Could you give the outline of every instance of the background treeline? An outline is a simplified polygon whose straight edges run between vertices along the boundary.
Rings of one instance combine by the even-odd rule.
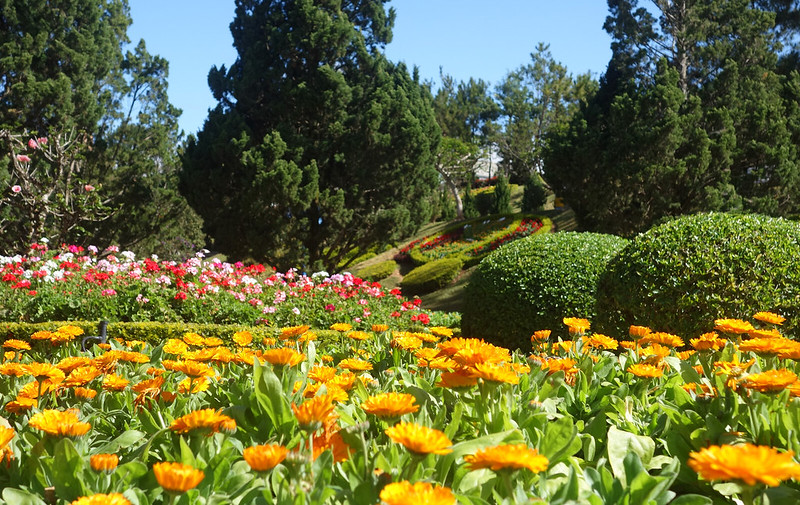
[[[345,268],[354,251],[399,241],[430,220],[452,212],[461,219],[469,209],[461,199],[477,171],[529,187],[528,196],[552,189],[571,205],[583,229],[631,235],[668,216],[704,210],[741,210],[784,216],[798,214],[800,122],[799,13],[797,0],[610,1],[605,28],[612,37],[612,58],[599,80],[588,74],[573,75],[541,44],[499,83],[454,80],[442,69],[440,86],[420,81],[415,70],[388,60],[383,51],[391,40],[395,11],[382,0],[237,0],[231,29],[238,58],[230,67],[212,67],[207,81],[218,103],[199,132],[184,138],[167,94],[168,63],[125,35],[131,22],[127,0],[3,1],[0,13],[0,139],[4,152],[0,169],[0,252],[17,252],[44,236],[59,242],[105,245],[113,242],[136,252],[178,259],[205,245],[236,259],[252,259],[284,268]]]

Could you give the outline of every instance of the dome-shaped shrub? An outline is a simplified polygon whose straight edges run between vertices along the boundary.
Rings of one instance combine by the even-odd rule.
[[[562,232],[553,234],[536,235],[505,245],[484,259],[473,274],[465,290],[461,332],[466,336],[484,338],[505,347],[529,349],[532,332],[543,329],[563,330],[563,317],[594,317],[596,283],[608,262],[628,241],[617,236],[589,233]]]
[[[709,213],[681,217],[650,229],[636,237],[609,265],[598,286],[597,316],[592,327],[608,332],[626,331],[630,324],[648,326],[655,330],[671,332],[688,339],[712,330],[716,318],[736,318],[750,320],[757,311],[774,311],[787,317],[786,327],[796,326],[800,315],[800,225],[783,219],[763,216]]]
[[[461,270],[464,261],[457,257],[455,258],[444,258],[432,261],[416,268],[404,276],[400,284],[401,290],[405,296],[412,296],[426,294],[442,288],[448,285],[457,275]]]

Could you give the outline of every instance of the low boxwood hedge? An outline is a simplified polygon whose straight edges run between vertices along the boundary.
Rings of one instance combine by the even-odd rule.
[[[371,282],[379,281],[388,277],[394,272],[397,267],[395,260],[388,260],[364,267],[356,271],[355,275],[360,278],[364,279]]]
[[[716,318],[750,319],[757,311],[774,311],[788,318],[784,326],[788,331],[798,326],[800,314],[800,224],[788,220],[757,215],[709,213],[681,217],[652,228],[636,237],[609,265],[599,282],[596,327],[605,331],[624,331],[632,324],[648,326],[655,330],[673,333],[688,339],[712,330]]]
[[[597,282],[607,263],[628,241],[615,236],[591,233],[562,232],[554,234],[538,234],[507,244],[485,258],[477,267],[465,289],[462,319],[462,333],[466,336],[483,338],[512,349],[519,348],[526,350],[530,348],[530,337],[536,330],[551,329],[555,333],[564,330],[563,317],[593,317]]]
[[[429,262],[414,269],[404,276],[400,286],[404,295],[409,296],[420,295],[432,292],[447,286],[456,276],[460,271],[463,265],[461,258],[445,258]]]

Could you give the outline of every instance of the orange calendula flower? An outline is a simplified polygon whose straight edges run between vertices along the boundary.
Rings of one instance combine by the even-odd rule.
[[[786,318],[778,314],[770,312],[763,311],[755,314],[753,318],[759,321],[771,324],[778,325],[782,325]]]
[[[70,505],[131,505],[131,502],[125,498],[122,494],[118,493],[103,494],[102,493],[81,497],[71,502]]]
[[[628,367],[627,371],[639,377],[646,378],[652,378],[661,377],[663,374],[663,370],[657,366],[646,364],[635,364]]]
[[[397,336],[392,339],[390,343],[392,347],[398,348],[409,351],[418,349],[422,347],[423,343],[421,339],[411,335],[412,334],[406,334],[402,336]]]
[[[782,337],[777,338],[755,338],[741,343],[738,347],[739,351],[744,352],[754,352],[761,355],[775,355],[783,353],[797,345],[797,342]]]
[[[519,377],[515,369],[511,367],[509,363],[476,363],[470,372],[478,378],[491,382],[500,383],[519,384]]]
[[[594,335],[583,337],[583,342],[584,346],[591,348],[607,350],[616,350],[619,346],[618,341],[608,336],[601,334],[594,334]]]
[[[325,383],[332,379],[336,374],[337,370],[333,367],[315,365],[309,370],[308,374],[308,378],[317,382]]]
[[[188,332],[183,335],[183,340],[186,344],[198,347],[204,346],[206,340],[202,336],[196,333],[192,332]]]
[[[450,338],[453,334],[453,330],[451,328],[439,326],[428,327],[428,331],[432,334],[438,337],[446,338]]]
[[[310,431],[314,431],[320,428],[334,413],[334,408],[333,399],[328,395],[320,395],[303,402],[299,407],[292,403],[291,408],[301,428]]]
[[[631,325],[629,328],[629,335],[634,339],[639,339],[646,336],[653,331],[648,327],[644,326]]]
[[[372,370],[374,366],[370,362],[362,360],[355,358],[348,358],[339,362],[338,367],[354,371],[365,371]]]
[[[359,341],[363,341],[368,339],[372,337],[367,332],[361,331],[350,331],[346,333],[346,336],[351,339]]]
[[[30,398],[22,397],[18,396],[15,400],[8,402],[3,408],[8,412],[14,414],[23,414],[29,411],[38,404],[38,400],[34,398]]]
[[[577,362],[573,359],[569,358],[554,358],[543,361],[540,366],[543,370],[547,370],[551,374],[560,371],[567,371],[573,368]]]
[[[82,387],[77,387],[73,389],[76,397],[84,399],[92,399],[97,396],[97,391],[95,390]]]
[[[344,372],[334,377],[326,383],[329,388],[334,387],[339,388],[345,391],[348,391],[352,389],[355,383],[356,378],[357,378],[355,374],[351,372]]]
[[[117,375],[113,374],[109,374],[104,378],[102,386],[104,390],[111,391],[121,391],[125,389],[129,384],[129,380]]]
[[[212,377],[216,375],[214,369],[207,364],[191,360],[173,362],[170,369],[173,371],[181,372],[190,377],[196,378],[201,377]]]
[[[743,374],[748,368],[754,364],[756,360],[754,358],[747,362],[741,362],[738,355],[735,355],[733,361],[728,362],[718,361],[713,364],[717,371],[716,373],[722,375],[727,375],[730,377],[737,377]]]
[[[537,344],[548,340],[551,334],[551,330],[539,330],[534,332],[530,339],[532,344]]]
[[[446,372],[442,372],[439,382],[435,385],[450,389],[467,388],[477,386],[478,378],[471,374],[460,371]]]
[[[168,354],[181,355],[186,351],[187,351],[189,347],[187,343],[181,340],[177,339],[169,339],[163,348],[163,352]]]
[[[191,466],[176,462],[161,462],[153,465],[153,470],[157,481],[162,488],[169,493],[180,494],[196,487],[203,479],[205,475],[203,471],[196,469]]]
[[[248,331],[240,331],[233,334],[232,340],[238,345],[242,347],[248,346],[252,343],[253,337],[252,333]]]
[[[710,333],[705,333],[694,339],[690,339],[690,343],[695,350],[700,351],[719,350],[724,347],[727,341],[724,339],[720,338],[716,332],[708,332]]]
[[[402,422],[384,431],[389,436],[391,440],[404,446],[410,451],[417,454],[432,454],[443,455],[452,452],[452,443],[448,437],[441,431],[413,423],[406,422]]]
[[[57,329],[57,333],[69,336],[74,338],[83,334],[84,330],[77,326],[73,325],[65,325]]]
[[[285,327],[281,329],[279,338],[282,340],[288,340],[286,339],[296,338],[300,336],[310,329],[310,327],[306,325],[299,325],[297,326]]]
[[[684,342],[681,338],[675,335],[664,332],[654,332],[643,336],[640,340],[641,344],[655,343],[674,348],[683,346]]]
[[[744,444],[735,446],[727,445],[718,446],[714,445],[689,453],[688,465],[701,477],[706,480],[740,481],[750,486],[762,483],[768,486],[778,486],[783,480],[800,478],[800,465],[794,461],[792,451],[780,452],[775,448],[750,444]]]
[[[730,334],[740,334],[747,333],[753,330],[754,328],[751,323],[738,319],[717,319],[715,322],[715,329]]]
[[[361,404],[361,408],[368,413],[381,417],[398,417],[408,413],[418,412],[420,406],[415,404],[416,399],[413,395],[405,393],[389,392],[371,396]]]
[[[384,324],[373,324],[371,328],[371,331],[378,333],[388,331],[389,327],[388,325]]]
[[[90,464],[93,470],[100,472],[104,472],[109,473],[116,469],[119,463],[119,457],[115,454],[102,453],[93,455],[90,458]]]
[[[263,360],[270,363],[275,366],[294,366],[305,360],[306,355],[290,348],[278,348],[276,349],[270,349],[263,352],[260,357]]]
[[[23,350],[31,350],[30,344],[24,341],[15,339],[9,339],[3,342],[2,347],[6,349],[13,349],[18,351]]]
[[[27,365],[23,365],[27,374],[33,376],[37,381],[41,382],[48,379],[57,382],[62,382],[65,378],[64,372],[50,363],[39,363],[35,362]]]
[[[754,329],[747,334],[753,338],[763,338],[767,339],[778,338],[784,338],[778,329]]]
[[[93,366],[93,360],[87,357],[80,357],[71,356],[64,358],[55,365],[66,374],[70,373],[74,370],[81,367],[89,366]]]
[[[89,423],[82,422],[78,420],[77,410],[57,411],[59,410],[44,410],[33,415],[28,422],[28,425],[34,428],[53,436],[61,436],[74,437],[83,435],[88,432],[91,427]]]
[[[511,356],[508,349],[491,344],[478,339],[465,339],[460,347],[450,357],[463,366],[471,366],[480,363],[498,363],[511,361]],[[444,354],[447,347],[440,347]],[[453,343],[452,339],[444,344]]]
[[[455,497],[449,488],[436,485],[426,482],[417,482],[412,484],[408,481],[401,481],[387,484],[380,492],[380,498],[382,502],[388,505],[405,505],[409,504],[442,505],[451,505],[455,503]]]
[[[96,378],[102,375],[102,371],[91,364],[90,366],[82,366],[72,370],[65,380],[65,385],[69,387],[80,386],[84,386]]]
[[[671,348],[657,343],[654,343],[645,347],[641,347],[637,350],[637,354],[641,357],[645,358],[645,361],[650,364],[657,364],[664,358],[670,355],[671,351]]]
[[[347,323],[335,323],[330,326],[331,331],[332,330],[333,330],[341,332],[346,332],[351,330],[353,326]]]
[[[781,391],[790,385],[797,382],[798,376],[790,370],[782,369],[770,370],[759,373],[751,374],[743,378],[740,383],[743,387],[756,390],[764,393]]]
[[[210,386],[210,380],[206,376],[194,378],[190,377],[186,378],[179,383],[177,387],[177,392],[183,394],[196,394],[208,390]]]
[[[549,462],[547,458],[539,453],[536,449],[531,448],[524,444],[509,444],[478,450],[475,454],[465,455],[464,460],[469,466],[470,471],[485,468],[495,471],[508,469],[512,470],[526,468],[535,474],[544,471],[548,468]]]
[[[243,457],[253,471],[264,472],[272,469],[283,461],[288,453],[288,449],[282,445],[276,444],[270,444],[266,445],[258,445],[245,448],[243,452]]]
[[[221,410],[217,410],[209,408],[194,411],[178,418],[174,420],[170,426],[171,431],[179,434],[190,433],[200,433],[208,436],[219,431],[222,427],[231,423],[234,429],[236,425],[234,420],[228,416],[221,414]]]
[[[589,330],[591,323],[587,319],[581,318],[567,317],[563,318],[563,322],[568,328],[569,334],[582,334]]]
[[[11,440],[12,440],[16,433],[14,429],[9,427],[0,426],[0,455],[7,446]]]
[[[224,342],[223,340],[217,337],[209,337],[204,339],[203,344],[204,345],[208,347],[216,347],[221,346],[225,343]]]

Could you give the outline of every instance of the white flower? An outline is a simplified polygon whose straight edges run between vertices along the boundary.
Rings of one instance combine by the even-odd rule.
[[[297,315],[299,315],[301,310],[296,307],[295,306],[292,310],[293,313]]]

